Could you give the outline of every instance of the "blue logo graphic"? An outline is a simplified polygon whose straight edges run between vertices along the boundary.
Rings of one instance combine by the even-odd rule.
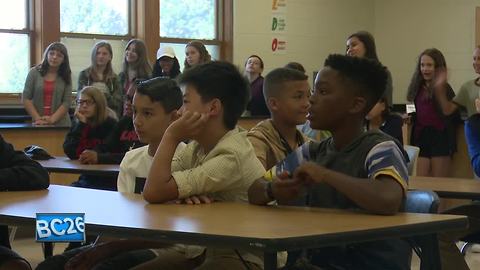
[[[84,213],[36,213],[36,242],[85,242],[85,232]]]

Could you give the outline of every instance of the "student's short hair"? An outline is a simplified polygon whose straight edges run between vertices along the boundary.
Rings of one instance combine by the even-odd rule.
[[[235,128],[239,118],[244,111],[249,97],[248,84],[246,80],[234,65],[230,63],[221,61],[214,61],[202,65],[196,66],[186,71],[180,75],[179,83],[183,85],[191,85],[195,87],[203,102],[207,102],[213,99],[217,98],[221,101],[224,110],[223,119],[225,127],[230,130]]]
[[[278,96],[278,95],[283,89],[283,85],[285,82],[296,81],[304,81],[308,79],[308,76],[301,72],[297,70],[289,68],[276,68],[268,73],[265,77],[263,87],[263,92],[265,99],[272,97]]]
[[[386,88],[387,76],[386,68],[377,61],[372,59],[347,56],[336,54],[331,54],[325,61],[324,66],[329,67],[335,70],[346,80],[350,81],[353,90],[357,92],[357,94],[365,98],[367,102],[365,110],[365,114],[369,112],[371,109],[384,93]]]
[[[175,81],[167,77],[157,77],[152,79],[140,81],[136,81],[137,87],[136,92],[140,94],[148,96],[152,102],[159,102],[163,107],[166,113],[169,113],[175,110],[179,110],[183,103],[183,98],[182,93],[179,87]]]
[[[306,73],[306,71],[304,67],[301,63],[297,62],[290,62],[288,63],[283,67],[287,68],[294,69],[299,71],[303,73]]]

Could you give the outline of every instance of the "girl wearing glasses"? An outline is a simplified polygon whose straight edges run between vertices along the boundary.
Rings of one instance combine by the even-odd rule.
[[[63,146],[65,154],[71,159],[78,160],[82,163],[88,163],[90,153],[85,150],[90,150],[103,143],[116,124],[116,120],[111,116],[113,112],[107,107],[107,103],[104,95],[100,90],[90,86],[88,86],[82,89],[76,102],[77,104],[74,116],[75,120],[69,132],[67,134]],[[116,190],[116,178],[101,177],[101,181],[94,176],[88,175],[81,175],[78,181],[74,182],[71,186],[111,190]]]
[[[67,49],[63,43],[55,42],[48,46],[44,53],[42,63],[32,68],[29,72],[27,76],[22,96],[23,103],[26,110],[31,117],[34,125],[46,125],[69,126],[71,125],[70,119],[68,113],[70,107],[72,87],[71,84],[71,71]]]

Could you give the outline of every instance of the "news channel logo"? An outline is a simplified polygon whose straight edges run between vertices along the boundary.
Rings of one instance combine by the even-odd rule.
[[[85,242],[85,224],[84,213],[36,213],[36,242]]]

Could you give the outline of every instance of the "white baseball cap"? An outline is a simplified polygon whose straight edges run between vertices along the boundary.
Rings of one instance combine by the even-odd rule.
[[[164,47],[160,47],[157,51],[157,59],[161,59],[159,58],[166,56],[172,58],[176,57],[175,56],[175,53],[173,48],[170,46],[166,46]]]

